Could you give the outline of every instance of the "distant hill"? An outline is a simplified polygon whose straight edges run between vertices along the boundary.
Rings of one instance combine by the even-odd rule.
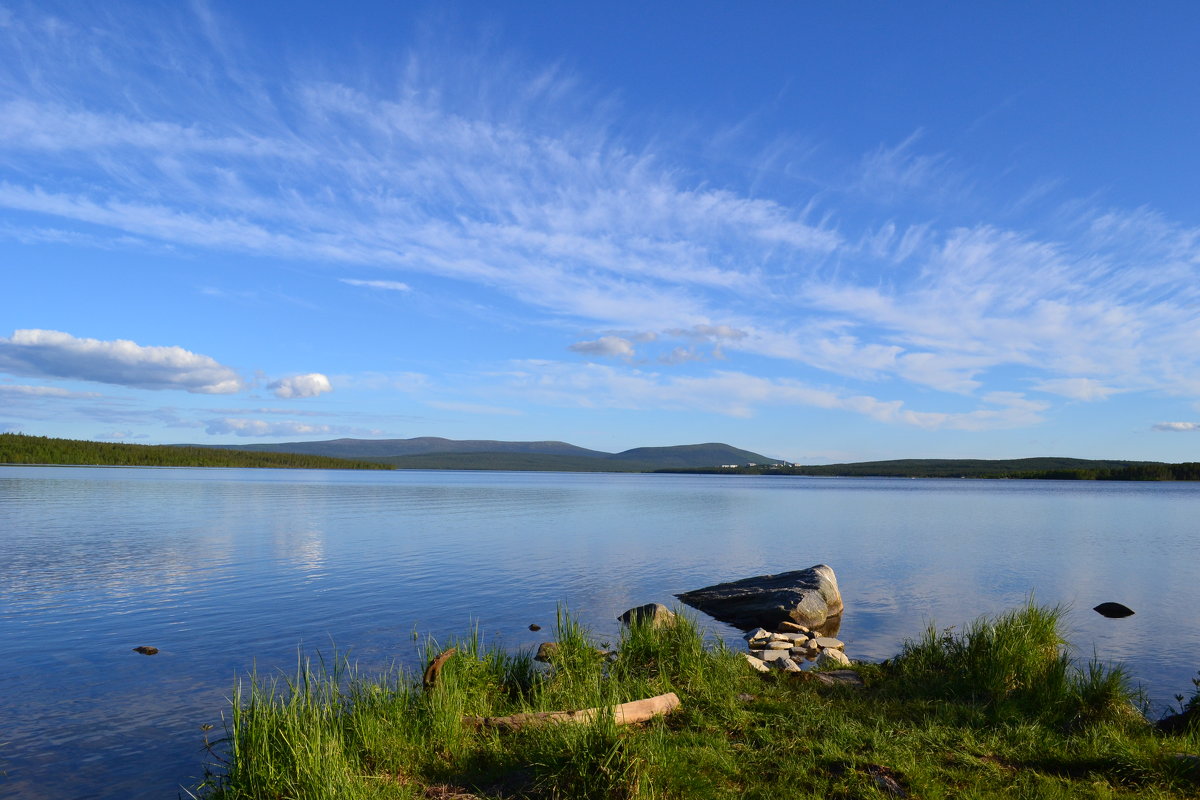
[[[719,466],[725,464],[776,464],[781,463],[778,459],[774,459],[749,451],[738,449],[722,443],[705,443],[701,444],[664,447],[649,447],[635,448],[608,456],[610,460],[662,464],[666,467],[691,467],[700,465]]]
[[[225,449],[307,454],[344,458],[384,458],[441,453],[529,453],[551,455],[605,458],[612,454],[590,450],[559,441],[541,441],[513,442],[486,440],[454,440],[438,437],[418,437],[406,439],[364,439],[344,438],[332,440],[219,446]]]
[[[345,438],[336,440],[223,446],[223,449],[278,453],[291,453],[371,461],[409,469],[461,469],[642,472],[664,469],[718,467],[724,464],[777,464],[778,460],[720,443],[638,448],[615,453],[587,449],[559,441],[454,440],[437,437],[419,437],[407,439],[372,440]]]

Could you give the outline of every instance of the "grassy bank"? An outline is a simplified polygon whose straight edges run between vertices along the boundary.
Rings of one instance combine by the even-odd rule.
[[[826,686],[808,675],[755,674],[738,653],[704,643],[691,621],[656,630],[640,624],[624,632],[612,659],[597,654],[599,644],[569,618],[559,619],[554,669],[544,670],[528,656],[484,648],[476,637],[459,643],[431,689],[400,671],[367,680],[342,663],[302,663],[290,679],[253,677],[236,694],[225,737],[210,752],[226,762],[196,793],[207,798],[451,798],[486,797],[583,798],[899,797],[946,798],[1195,797],[1200,783],[1177,753],[1198,753],[1200,733],[1158,734],[1136,709],[1137,696],[1122,673],[1071,661],[1059,632],[1060,612],[1033,606],[950,633],[931,630],[886,664],[856,665],[865,687]],[[507,731],[464,723],[471,717],[613,705],[670,691],[682,698],[680,710],[642,725],[616,726],[608,716],[586,724],[562,723]]]

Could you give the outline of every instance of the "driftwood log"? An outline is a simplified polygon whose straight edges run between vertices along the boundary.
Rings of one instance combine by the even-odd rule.
[[[666,715],[680,706],[680,701],[676,693],[670,692],[662,695],[605,708],[593,708],[565,711],[525,713],[502,717],[465,717],[464,723],[477,727],[489,727],[511,729],[561,722],[589,723],[606,712],[611,713],[615,724],[622,725],[643,722],[657,716]]]
[[[426,691],[430,690],[435,686],[439,675],[444,665],[456,652],[456,647],[451,647],[440,654],[432,661],[426,669],[423,676],[423,686]]]

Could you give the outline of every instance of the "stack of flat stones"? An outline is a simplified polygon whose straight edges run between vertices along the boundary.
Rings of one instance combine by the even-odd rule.
[[[772,668],[787,672],[801,672],[801,661],[814,661],[817,668],[849,666],[850,661],[844,653],[844,643],[836,638],[823,636],[800,625],[785,623],[781,626],[789,629],[773,633],[760,627],[744,635],[749,647],[749,653],[743,654],[752,667],[761,672],[769,672]]]

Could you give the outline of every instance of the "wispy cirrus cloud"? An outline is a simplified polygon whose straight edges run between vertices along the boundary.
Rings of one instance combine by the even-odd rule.
[[[793,405],[852,412],[880,422],[901,424],[931,430],[956,430],[975,431],[1020,427],[1038,423],[1049,405],[1025,398],[1020,392],[991,392],[982,398],[977,409],[965,412],[942,412],[920,411],[907,408],[904,402],[810,386],[792,379],[760,377],[732,370],[718,370],[702,376],[668,375],[650,371],[621,369],[599,364],[573,365],[557,362],[531,361],[520,364],[507,377],[509,387],[524,396],[552,405],[615,408],[635,410],[697,410],[736,417],[750,417],[763,408]]]
[[[213,435],[234,435],[240,437],[318,436],[331,435],[356,436],[376,436],[382,434],[380,430],[339,425],[319,424],[285,420],[268,420],[226,417],[210,419],[204,425],[206,433]]]
[[[454,401],[444,401],[432,400],[427,402],[428,406],[442,410],[460,412],[468,414],[478,415],[521,416],[525,413],[516,409],[486,404]]]
[[[226,394],[240,391],[245,385],[235,371],[210,357],[194,353],[177,346],[143,346],[128,340],[105,341],[88,338],[78,338],[64,332],[33,329],[16,330],[10,338],[0,338],[0,371],[15,375],[80,380],[154,390],[175,389],[204,394]]]
[[[585,104],[572,77],[548,71],[531,76],[491,73],[488,91],[506,102],[464,110],[455,101],[459,88],[430,78],[447,72],[427,53],[409,53],[409,68],[394,96],[370,95],[348,84],[299,78],[264,107],[246,68],[234,73],[236,86],[205,85],[203,68],[187,73],[189,103],[130,102],[146,81],[137,71],[144,52],[110,47],[102,73],[122,80],[128,91],[85,103],[63,100],[64,87],[92,87],[61,58],[42,67],[57,74],[56,90],[20,71],[21,58],[10,63],[8,81],[20,98],[0,107],[0,121],[15,131],[8,154],[35,158],[82,179],[61,184],[17,177],[0,185],[0,206],[95,225],[128,235],[190,246],[426,272],[493,286],[543,310],[605,321],[658,319],[663,325],[705,321],[704,303],[679,292],[679,287],[749,290],[759,278],[729,253],[820,257],[835,250],[842,238],[831,227],[808,220],[808,211],[682,181],[651,151],[629,147],[577,115]],[[204,43],[190,39],[178,23],[169,35],[148,33],[149,42],[205,60]],[[91,52],[101,27],[68,26],[59,32],[58,49]],[[28,28],[14,39],[26,51],[42,46]]]
[[[387,280],[374,280],[352,279],[344,278],[339,280],[343,283],[354,286],[384,290],[388,291],[407,292],[411,291],[411,287],[407,284],[399,281]]]
[[[11,384],[0,384],[0,394],[37,398],[53,398],[66,399],[97,398],[103,395],[92,392],[77,392],[58,387]]]
[[[399,278],[339,277],[344,284],[372,290],[408,292],[412,274],[488,289],[518,304],[532,321],[565,331],[561,346],[586,356],[629,360],[609,373],[605,384],[666,401],[688,381],[725,392],[729,374],[796,404],[845,409],[903,424],[967,429],[1037,423],[1044,405],[1015,397],[1013,385],[1073,400],[1101,402],[1119,392],[1153,391],[1199,398],[1200,229],[1166,219],[1155,211],[1078,207],[1053,229],[1019,228],[1000,215],[903,222],[905,197],[963,198],[973,190],[952,156],[924,151],[921,132],[850,159],[841,181],[814,192],[754,192],[755,180],[716,185],[699,166],[674,159],[671,131],[621,135],[622,111],[562,69],[530,67],[489,54],[444,56],[420,47],[404,54],[390,87],[338,78],[336,69],[292,72],[266,90],[254,64],[258,55],[214,34],[221,22],[209,12],[126,21],[58,22],[49,36],[47,18],[31,11],[11,14],[1,61],[0,207],[28,215],[37,224],[6,223],[0,234],[20,239],[216,251],[320,263]],[[958,415],[911,411],[903,401],[915,387],[978,405]],[[698,407],[752,410],[755,394],[748,389]],[[632,362],[637,355],[687,375],[649,377]],[[176,387],[207,392],[232,383],[182,377]],[[271,387],[291,398],[324,392],[282,382]],[[699,372],[709,358],[740,359],[734,369]],[[792,373],[795,379],[755,377],[765,358],[777,363],[762,374]],[[829,381],[842,387],[824,394],[805,387]],[[44,364],[15,374],[52,376]],[[190,65],[164,76],[160,63]]]
[[[1044,381],[1034,385],[1033,389],[1087,402],[1100,401],[1105,399],[1121,390],[1105,385],[1095,379],[1085,378],[1066,378]]]

